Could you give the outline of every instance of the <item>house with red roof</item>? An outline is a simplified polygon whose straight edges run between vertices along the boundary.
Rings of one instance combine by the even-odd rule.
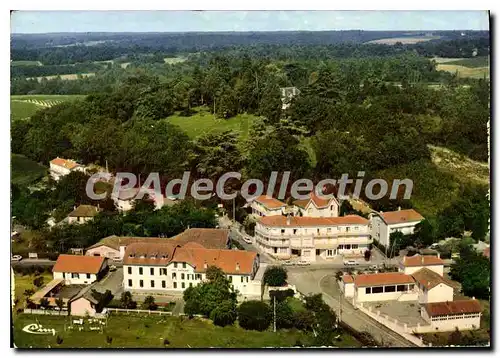
[[[330,198],[317,196],[314,192],[311,192],[308,199],[302,200],[297,200],[293,202],[297,213],[302,216],[313,217],[338,217],[340,210],[340,205],[338,201],[333,194]]]
[[[458,328],[460,330],[470,330],[479,329],[481,320],[482,308],[478,300],[474,299],[470,300],[462,300],[438,302],[425,304],[420,312],[423,319],[430,323],[431,331],[435,332],[440,331],[453,331]]]
[[[252,209],[252,214],[259,217],[281,215],[283,215],[285,209],[287,205],[283,202],[279,200],[269,196],[265,195],[260,195],[253,200],[250,205]]]
[[[50,174],[52,178],[56,181],[74,171],[84,171],[84,167],[78,163],[74,161],[69,159],[64,159],[58,157],[50,161]]]
[[[372,238],[388,248],[390,241],[390,234],[397,231],[406,235],[413,234],[415,228],[424,218],[422,215],[413,209],[407,209],[401,210],[399,207],[399,210],[390,212],[372,212],[369,217],[371,229]]]
[[[232,285],[240,294],[255,296],[260,295],[261,283],[254,280],[255,276],[260,264],[259,255],[255,252],[240,250],[216,249],[207,249],[202,244],[195,242],[189,242],[181,246],[174,240],[166,240],[162,243],[145,241],[132,243],[127,246],[123,261],[123,289],[133,292],[164,293],[168,291],[183,291],[189,287],[195,286],[206,280],[206,272],[208,267],[213,266],[219,267],[224,273]]]
[[[371,243],[368,220],[358,215],[350,215],[339,217],[327,217],[289,216],[266,216],[260,218],[255,227],[255,238],[256,244],[263,251],[278,259],[288,259],[295,257],[307,261],[315,261],[318,256],[325,259],[333,258],[339,255],[363,255]]]
[[[107,261],[104,257],[92,256],[74,255],[60,254],[52,270],[54,279],[63,279],[66,285],[81,284],[90,284],[101,278],[107,271],[108,267]]]
[[[399,265],[399,271],[403,272],[406,274],[410,275],[424,268],[426,268],[432,271],[441,276],[443,276],[444,272],[444,261],[440,257],[438,252],[438,256],[428,255],[423,255],[417,254],[413,256],[404,256]]]

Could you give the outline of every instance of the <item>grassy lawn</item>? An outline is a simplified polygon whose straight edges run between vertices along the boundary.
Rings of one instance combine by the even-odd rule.
[[[44,176],[47,172],[47,168],[29,159],[24,156],[16,154],[11,154],[11,183],[23,186],[30,184]]]
[[[41,109],[67,101],[84,98],[86,96],[80,95],[12,95],[10,98],[11,120],[25,119],[31,116]]]
[[[239,133],[241,140],[247,139],[250,123],[255,117],[254,115],[246,114],[239,114],[236,116],[229,119],[215,119],[207,107],[198,107],[200,108],[195,108],[196,114],[189,117],[185,117],[181,116],[177,113],[167,118],[169,122],[180,127],[191,138],[195,138],[201,135],[213,132],[220,132],[228,130],[232,130]]]
[[[85,95],[45,95],[41,94],[39,95],[12,95],[10,96],[11,100],[29,100],[50,101],[65,101],[79,99],[86,97]]]
[[[20,314],[14,322],[14,342],[19,347],[56,347],[67,348],[71,347],[94,348],[106,347],[117,348],[123,347],[154,348],[164,348],[164,338],[170,342],[167,348],[192,348],[215,347],[251,348],[268,347],[288,347],[293,346],[298,342],[305,344],[311,340],[311,336],[298,331],[281,331],[274,333],[270,331],[262,332],[244,330],[236,326],[226,327],[217,327],[207,320],[176,317],[137,315],[113,315],[109,317],[103,333],[92,331],[77,332],[64,330],[71,320],[67,317],[27,315]],[[55,336],[35,335],[24,332],[22,328],[28,324],[38,322],[47,328],[54,328],[63,341],[59,346]],[[112,344],[106,343],[106,335],[112,338]]]
[[[36,293],[37,289],[33,284],[33,280],[37,277],[34,275],[25,275],[15,274],[14,280],[15,286],[15,296],[19,301],[16,306],[16,309],[24,307],[25,298],[24,293],[26,289],[33,289]],[[49,273],[44,272],[40,276],[44,277],[44,285],[50,282],[54,277]]]

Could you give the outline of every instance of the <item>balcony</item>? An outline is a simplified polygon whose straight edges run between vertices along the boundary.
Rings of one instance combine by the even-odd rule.
[[[259,234],[264,237],[272,239],[281,239],[304,238],[318,238],[331,239],[349,237],[369,236],[370,232],[367,230],[354,231],[344,232],[320,233],[299,233],[295,234],[291,233],[280,233],[278,234],[259,229],[256,229],[256,234]]]

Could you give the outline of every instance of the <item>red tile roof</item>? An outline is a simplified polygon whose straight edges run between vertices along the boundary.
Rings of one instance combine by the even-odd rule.
[[[444,265],[444,264],[443,260],[436,256],[424,255],[423,256],[418,254],[415,255],[410,257],[405,256],[403,259],[402,263],[405,267],[420,266],[442,265]]]
[[[286,206],[286,204],[277,199],[264,195],[262,195],[255,198],[255,201],[261,204],[267,208],[270,209],[276,209],[281,208]]]
[[[342,276],[342,281],[345,283],[353,283],[354,281],[353,277],[350,275],[346,275]]]
[[[478,300],[472,299],[474,300],[463,300],[433,303],[429,303],[425,305],[425,309],[430,317],[438,316],[458,314],[476,313],[480,313],[482,311],[481,306]]]
[[[216,266],[220,268],[227,274],[251,274],[253,271],[253,263],[258,253],[248,251],[238,250],[225,250],[200,248],[195,244],[190,243],[183,247],[168,244],[148,243],[133,243],[128,246],[125,253],[124,260],[124,265],[142,265],[165,266],[172,262],[185,262],[195,268],[195,272],[203,272],[206,270],[205,266]]]
[[[60,254],[52,270],[54,272],[86,273],[97,274],[101,269],[105,261],[105,257],[96,256],[92,256],[72,255]]]
[[[333,196],[329,199],[318,196],[314,191],[309,194],[310,198],[309,199],[301,200],[297,200],[293,202],[294,204],[295,205],[305,209],[310,202],[312,201],[317,208],[323,208],[327,206],[328,206],[331,201],[331,200],[335,200],[337,202],[336,198]]]
[[[390,273],[367,274],[363,274],[354,276],[354,282],[357,287],[369,286],[387,285],[394,284],[403,284],[414,283],[413,277],[399,272],[388,272]]]
[[[431,270],[426,268],[422,268],[412,274],[413,278],[428,290],[432,289],[440,284],[444,284],[448,286],[453,287],[449,282],[437,273]]]
[[[71,170],[81,165],[79,164],[74,161],[61,158],[58,157],[50,161],[51,164],[63,167]]]
[[[280,215],[268,216],[260,218],[259,221],[262,225],[268,226],[281,227],[287,226],[300,227],[332,226],[347,225],[368,225],[368,220],[358,215],[350,215],[339,217],[302,217],[298,216],[290,217],[290,225],[287,224],[287,217]]]
[[[195,242],[199,244],[203,247],[209,249],[223,249],[227,248],[229,237],[229,229],[196,228],[190,228],[179,234],[171,238],[171,239],[176,241],[176,243],[183,246],[190,242]]]
[[[391,212],[383,212],[379,214],[388,225],[393,224],[398,224],[408,222],[418,222],[424,220],[423,216],[413,209],[408,209],[404,210],[400,210]]]

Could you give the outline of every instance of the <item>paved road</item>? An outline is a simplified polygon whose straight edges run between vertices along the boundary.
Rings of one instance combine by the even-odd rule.
[[[242,237],[242,234],[233,226],[230,230],[230,237],[231,239],[236,241],[241,244],[244,249],[244,250],[248,251],[257,252],[260,256],[260,262],[263,263],[274,263],[275,261],[274,259],[267,254],[259,250],[252,244],[250,244],[244,241]]]
[[[334,277],[336,270],[332,269],[306,268],[288,268],[288,281],[296,286],[299,291],[304,294],[311,294],[322,293],[323,298],[328,305],[333,308],[341,320],[345,322],[358,331],[366,331],[373,335],[373,337],[383,345],[393,347],[414,347],[414,345],[396,333],[372,319],[355,308],[341,296]]]
[[[52,261],[47,259],[24,259],[20,261],[11,261],[11,264],[13,267],[18,266],[29,266],[33,265],[44,266],[52,266],[54,265],[56,261]]]

